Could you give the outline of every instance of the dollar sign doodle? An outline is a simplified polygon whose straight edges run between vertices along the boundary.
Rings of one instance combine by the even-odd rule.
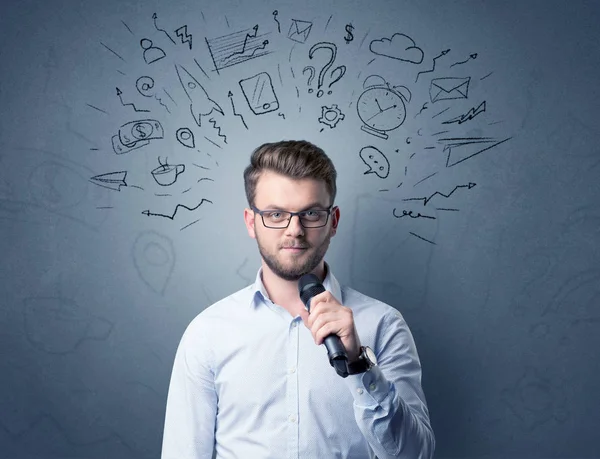
[[[355,28],[351,25],[353,24],[347,24],[345,27],[346,33],[347,31],[347,36],[343,37],[347,44],[349,44],[352,40],[353,42],[354,37],[352,33],[352,30]]]
[[[147,134],[146,133],[143,129],[142,125],[141,124],[137,124],[135,127],[136,132],[138,133],[137,138],[138,138],[142,139],[146,137]]]

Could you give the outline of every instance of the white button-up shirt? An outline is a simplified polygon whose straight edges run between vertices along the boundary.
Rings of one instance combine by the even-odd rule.
[[[176,352],[168,394],[161,459],[211,459],[214,451],[217,459],[323,459],[327,458],[380,459],[394,458],[429,459],[433,457],[435,442],[425,397],[421,385],[421,366],[412,335],[400,312],[388,305],[339,284],[328,267],[323,285],[341,304],[352,309],[355,325],[362,345],[372,347],[379,364],[366,372],[341,378],[329,363],[326,346],[316,345],[309,329],[304,325],[300,316],[292,317],[287,310],[271,302],[264,287],[259,269],[255,283],[208,307],[193,319],[185,331]]]

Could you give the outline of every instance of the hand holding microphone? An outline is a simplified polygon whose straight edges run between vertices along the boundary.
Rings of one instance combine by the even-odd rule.
[[[306,325],[310,330],[317,345],[324,343],[327,349],[330,363],[339,375],[345,378],[348,374],[347,362],[356,360],[360,352],[360,342],[354,324],[352,310],[340,304],[334,296],[324,288],[319,279],[313,274],[306,274],[300,278],[298,286],[300,296],[309,314]]]

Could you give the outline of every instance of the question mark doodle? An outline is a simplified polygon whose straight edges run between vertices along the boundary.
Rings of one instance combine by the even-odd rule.
[[[310,70],[311,76],[310,74],[309,78],[307,82],[307,85],[310,86],[315,75],[315,71],[314,67],[310,66],[306,66],[303,70],[303,75],[305,74],[306,70]],[[314,89],[310,88],[308,89],[308,93],[312,93]]]
[[[332,79],[334,74],[337,70],[340,73],[338,77],[334,79],[333,80],[328,86],[328,90],[335,83],[341,79],[344,75],[346,71],[346,67],[347,66],[343,65],[338,67],[331,71],[330,76]],[[329,95],[333,93],[330,89],[328,92]]]
[[[314,53],[320,49],[325,49],[330,50],[331,56],[327,64],[323,67],[319,73],[318,80],[318,88],[317,97],[321,97],[324,92],[321,88],[323,84],[324,77],[326,73],[332,66],[335,60],[337,53],[337,47],[334,43],[326,42],[319,42],[312,46],[309,52],[309,58],[313,60]],[[342,77],[345,72],[345,66],[340,66],[333,71],[340,69],[341,74],[334,82],[338,81]],[[329,91],[328,94],[332,94]],[[331,86],[332,82],[329,86]]]

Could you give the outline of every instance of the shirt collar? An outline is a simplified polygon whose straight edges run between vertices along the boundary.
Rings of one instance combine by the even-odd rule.
[[[262,280],[262,265],[258,270],[254,284],[251,287],[251,295],[250,306],[255,307],[259,305],[269,297]],[[343,301],[340,284],[332,273],[329,266],[325,261],[326,276],[323,282],[323,285],[326,290],[330,291],[339,302],[343,304]]]

